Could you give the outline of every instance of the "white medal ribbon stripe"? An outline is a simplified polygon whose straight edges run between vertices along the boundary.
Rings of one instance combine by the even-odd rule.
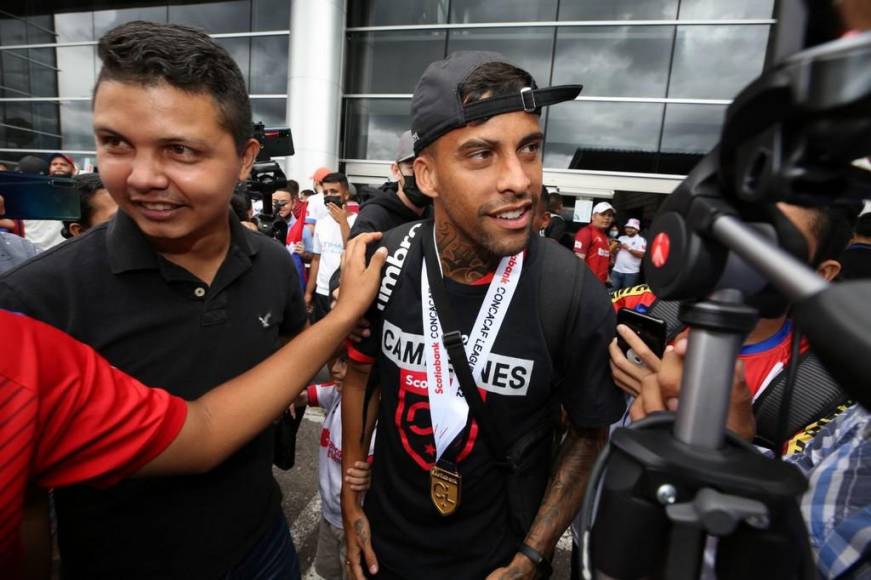
[[[427,375],[427,385],[432,426],[436,447],[436,462],[466,425],[468,414],[468,406],[459,387],[459,382],[451,377],[448,354],[443,343],[443,333],[429,286],[425,263],[421,275],[422,316]],[[481,382],[481,376],[519,281],[524,257],[522,252],[517,255],[503,258],[489,286],[485,298],[465,346],[471,372],[477,384]]]

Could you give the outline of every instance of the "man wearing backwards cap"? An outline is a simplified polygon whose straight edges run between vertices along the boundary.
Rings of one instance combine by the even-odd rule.
[[[579,85],[538,89],[532,77],[494,52],[462,52],[430,65],[417,84],[411,104],[417,186],[433,200],[434,219],[404,225],[386,233],[382,241],[389,254],[378,299],[370,314],[371,336],[349,349],[350,363],[343,394],[343,464],[364,459],[376,415],[379,423],[371,489],[367,492],[364,511],[359,494],[345,487],[342,496],[349,574],[356,578],[530,578],[547,575],[555,544],[579,506],[588,474],[610,423],[620,417],[624,404],[608,373],[607,347],[616,325],[606,292],[579,261],[555,244],[546,244],[532,234],[533,211],[542,188],[540,107],[575,99]],[[552,427],[563,407],[571,424],[555,464],[550,461]],[[543,264],[560,266],[547,282],[567,291],[554,293],[566,298],[546,303],[541,296]],[[366,428],[362,425],[365,388],[373,362],[378,364],[380,392],[369,401]],[[448,367],[467,370],[469,402]],[[505,460],[508,453],[523,466],[512,472]],[[465,364],[459,332],[467,336]],[[518,441],[531,443],[523,453]]]
[[[580,259],[584,260],[599,280],[603,283],[607,283],[610,260],[610,248],[606,231],[614,220],[614,208],[607,202],[600,202],[593,207],[591,223],[577,232],[574,245],[574,252]]]
[[[640,223],[638,219],[630,218],[624,226],[625,235],[618,237],[619,248],[612,274],[613,290],[616,291],[622,288],[628,288],[636,285],[640,274],[641,261],[646,251],[647,241],[639,235]]]

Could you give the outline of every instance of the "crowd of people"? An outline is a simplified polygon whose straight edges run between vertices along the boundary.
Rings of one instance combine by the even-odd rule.
[[[317,168],[304,191],[294,179],[272,192],[268,228],[243,188],[261,144],[251,137],[251,109],[243,77],[230,55],[208,36],[189,27],[136,21],[109,30],[97,44],[102,67],[92,98],[98,173],[82,174],[66,155],[24,157],[12,171],[74,178],[81,198],[80,219],[66,222],[3,219],[0,199],[0,519],[0,569],[4,578],[46,574],[47,489],[52,494],[62,578],[300,578],[299,562],[271,471],[276,441],[270,424],[289,409],[320,405],[326,412],[320,439],[319,489],[323,503],[315,567],[323,578],[548,578],[556,544],[578,512],[594,462],[614,426],[676,407],[687,338],[678,327],[662,357],[615,317],[620,307],[656,314],[664,303],[640,282],[647,243],[638,217],[624,217],[606,200],[593,205],[590,222],[572,235],[560,195],[543,186],[541,109],[576,99],[580,85],[540,88],[530,74],[493,52],[457,52],[423,70],[411,101],[411,126],[398,141],[390,180],[360,205],[346,176],[334,168]],[[871,415],[860,405],[840,396],[829,400],[782,445],[766,450],[798,465],[811,481],[801,505],[820,574],[829,578],[871,575]],[[764,444],[757,406],[785,377],[795,332],[787,300],[771,289],[748,300],[761,314],[741,352],[727,426],[744,439]],[[792,226],[804,247],[800,257],[827,280],[868,277],[871,264],[871,215],[851,208],[812,209],[780,203],[771,210]],[[633,363],[616,342],[618,332],[641,360]],[[326,367],[331,379],[314,385],[314,377]],[[801,340],[802,364],[813,351]]]

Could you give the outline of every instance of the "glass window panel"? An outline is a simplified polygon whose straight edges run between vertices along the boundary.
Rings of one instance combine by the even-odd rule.
[[[395,154],[396,145],[401,134],[410,128],[410,99],[345,99],[346,111],[344,147],[344,158],[353,159],[390,160]]]
[[[60,134],[59,115],[59,104],[54,102],[36,102],[32,103],[32,116],[34,129],[46,133]],[[53,138],[59,141],[60,136]]]
[[[286,0],[253,0],[253,30],[258,31],[281,30],[289,30],[290,14],[290,1]]]
[[[568,27],[558,29],[553,84],[580,83],[584,85],[582,96],[665,97],[674,30],[673,26],[622,26],[618,27]]]
[[[287,127],[286,117],[287,99],[252,99],[251,101],[253,122],[263,122],[266,127]]]
[[[503,54],[510,62],[529,72],[541,87],[549,84],[553,45],[553,28],[531,28],[514,28],[450,30],[448,42],[448,54],[458,51],[475,50],[490,50]],[[421,69],[418,76],[424,71]]]
[[[50,13],[42,14],[27,16],[27,38],[29,44],[33,44],[54,43],[56,37],[53,32],[53,19]]]
[[[239,67],[246,84],[246,87],[250,87],[249,77],[250,57],[250,38],[220,38],[213,40],[218,44],[224,47]]]
[[[408,25],[446,23],[449,0],[361,0],[349,2],[348,11],[348,25],[352,27],[361,26]]]
[[[4,14],[0,14],[0,40],[0,44],[5,45],[19,45],[27,43],[26,36],[26,26],[25,21],[17,18],[13,18]]]
[[[58,13],[54,15],[54,24],[58,42],[69,42],[94,40],[94,14],[91,12],[72,12],[70,13]]]
[[[2,92],[4,97],[13,98],[30,97],[29,68],[29,62],[24,58],[27,54],[27,49],[19,49],[0,51],[0,67],[2,67],[2,77],[0,77],[0,84],[3,88]]]
[[[568,21],[595,20],[672,19],[676,17],[677,13],[678,0],[561,0],[559,10],[559,20]]]
[[[73,47],[57,47],[58,89],[58,95],[62,97],[90,97],[95,81],[95,46],[75,46]]]
[[[393,31],[373,33],[352,33],[348,35],[346,75],[346,93],[412,93],[415,85],[426,67],[432,62],[444,58],[446,32],[442,31]]]
[[[289,38],[286,34],[281,36],[251,37],[251,55],[250,92],[254,94],[287,94]]]
[[[668,153],[701,154],[707,153],[718,141],[727,106],[717,105],[702,105],[668,104],[666,108],[661,150]]]
[[[651,103],[572,102],[550,107],[547,125],[544,165],[549,168],[568,168],[578,149],[595,154],[606,152],[656,152],[658,148],[663,109],[663,104]],[[626,170],[619,167],[612,167],[615,171]]]
[[[531,2],[527,0],[488,0],[484,3],[480,0],[451,0],[450,23],[506,22],[549,21],[556,20],[557,6],[557,0],[539,0]]]
[[[250,0],[236,0],[232,1],[174,5],[169,5],[169,20],[173,23],[186,25],[200,28],[212,34],[219,33],[246,32],[251,31],[251,11]]]
[[[44,48],[42,49],[29,49],[28,55],[33,61],[29,63],[30,71],[30,92],[35,97],[53,97],[57,96],[57,88],[58,74],[55,68],[55,50],[51,48]]]
[[[719,18],[728,19],[751,18],[772,18],[773,12],[774,0],[731,0],[727,1],[717,0],[681,0],[679,19],[714,19]]]
[[[769,25],[744,26],[678,26],[669,90],[669,98],[697,98],[730,99],[762,71],[768,39]]]
[[[37,140],[37,134],[33,132],[32,113],[31,103],[25,102],[8,102],[3,104],[2,109],[3,113],[2,122],[4,126],[0,128],[0,135],[7,148],[36,148]]]
[[[155,7],[146,7],[128,8],[116,10],[103,10],[94,12],[94,32],[95,38],[101,37],[104,33],[121,24],[136,20],[142,20],[163,23],[167,23],[167,6],[157,6]]]
[[[95,150],[95,144],[93,132],[93,119],[90,101],[74,101],[72,102],[61,102],[60,109],[61,133],[63,137],[63,149]]]

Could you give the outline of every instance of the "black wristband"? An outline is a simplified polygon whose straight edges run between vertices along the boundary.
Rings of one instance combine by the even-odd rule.
[[[521,543],[518,549],[518,553],[522,554],[528,558],[534,565],[539,575],[543,578],[549,578],[552,574],[553,570],[549,561],[545,556],[525,543]]]

